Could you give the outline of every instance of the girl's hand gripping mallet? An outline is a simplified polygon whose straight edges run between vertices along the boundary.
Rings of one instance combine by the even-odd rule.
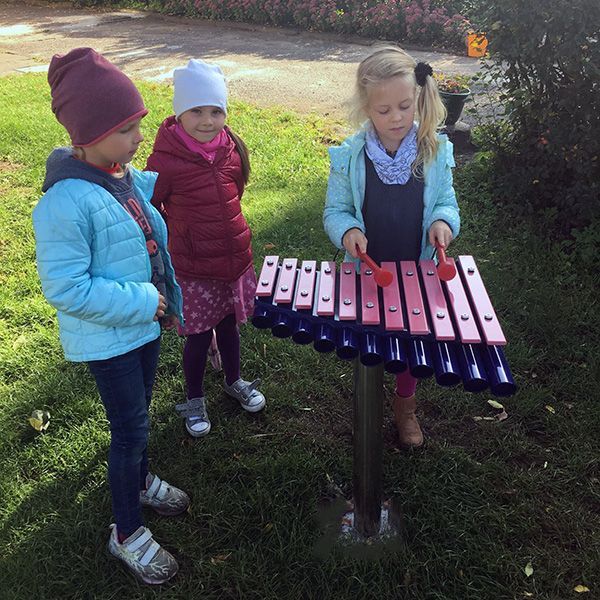
[[[456,275],[456,267],[453,260],[446,257],[445,251],[443,247],[436,241],[436,246],[438,258],[439,262],[437,267],[438,277],[443,281],[449,281],[453,279]]]
[[[357,243],[356,247],[356,251],[359,258],[366,263],[369,268],[373,271],[374,275],[375,282],[381,287],[386,287],[390,285],[393,280],[393,276],[391,272],[383,269],[379,266],[365,253],[361,252],[359,247]]]

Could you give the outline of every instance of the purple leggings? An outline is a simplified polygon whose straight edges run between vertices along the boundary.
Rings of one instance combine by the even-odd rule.
[[[183,353],[183,368],[186,381],[188,399],[204,397],[203,382],[208,352],[213,336],[213,330],[210,329],[201,333],[187,336]],[[234,314],[229,314],[218,323],[215,328],[217,343],[221,356],[226,381],[229,386],[240,378],[240,341],[239,332]]]
[[[417,383],[417,379],[411,375],[408,369],[403,372],[397,375],[396,376],[396,392],[398,396],[406,398],[414,395],[416,390]]]

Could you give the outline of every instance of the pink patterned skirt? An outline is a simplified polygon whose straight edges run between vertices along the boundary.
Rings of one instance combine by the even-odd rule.
[[[257,283],[256,276],[252,266],[234,282],[227,282],[210,279],[190,279],[178,276],[177,280],[182,290],[183,298],[183,311],[185,322],[184,327],[178,326],[179,335],[185,336],[204,332],[215,327],[223,318],[230,314],[235,314],[237,323],[244,323],[252,315],[254,308],[254,301]]]

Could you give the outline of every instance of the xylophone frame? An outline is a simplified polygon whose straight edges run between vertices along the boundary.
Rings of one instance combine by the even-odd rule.
[[[399,535],[401,518],[396,503],[392,503],[393,508],[386,509],[382,503],[383,406],[384,392],[383,383],[384,363],[376,352],[367,352],[359,357],[354,353],[349,353],[347,344],[335,351],[341,359],[354,359],[353,427],[353,498],[354,506],[351,516],[354,533],[350,540],[360,542]],[[293,301],[294,287],[289,282],[295,282],[298,270],[298,291],[308,279],[313,289],[316,282],[316,261],[307,261],[297,270],[297,259],[285,259],[286,269],[278,266],[278,256],[266,257],[258,285],[268,276],[272,282],[277,272],[278,285],[285,292],[262,294],[278,298],[272,304],[282,316],[274,321],[268,298],[257,298],[257,305],[252,322],[257,328],[271,328],[276,337],[292,337],[296,343],[304,344],[313,342],[316,349],[321,352],[335,349],[327,335],[319,337],[319,320],[315,318],[317,307],[310,311],[311,302],[300,306],[303,300],[298,294]],[[461,326],[461,316],[468,311],[472,319],[466,328],[459,328],[464,348],[461,352],[461,369],[469,370],[469,359],[480,370],[479,350],[470,343],[482,343],[474,323],[478,319],[484,336],[483,353],[485,366],[491,374],[493,393],[501,396],[515,394],[516,387],[500,346],[506,343],[480,278],[476,270],[472,257],[462,257],[459,267],[464,283],[484,298],[471,314],[471,307],[459,281],[445,282],[447,292],[457,303],[455,309],[455,325]],[[420,340],[434,338],[441,341],[440,348],[445,352],[444,336],[448,335],[446,324],[432,317],[448,307],[436,306],[435,302],[442,301],[441,288],[435,289],[437,277],[429,277],[435,268],[433,261],[421,261],[420,265],[424,288],[435,291],[420,305],[421,317],[427,312],[435,330],[434,335],[421,324],[425,321],[413,320],[411,330],[429,338],[417,338],[415,345],[425,344]],[[341,302],[338,310],[328,316],[336,321],[338,339],[345,340],[352,327],[341,328],[344,307]],[[414,268],[410,266],[402,274],[406,299],[410,302],[419,279],[405,276]],[[487,387],[477,372],[465,387],[468,391],[478,392]],[[436,378],[441,385],[455,385],[457,380],[440,378],[436,371]],[[426,372],[417,360],[417,375],[423,377],[433,373]],[[382,515],[388,510],[387,528],[382,531]],[[396,269],[393,263],[383,263],[388,268],[392,268],[397,279]],[[336,289],[335,277],[329,284],[332,291]],[[289,325],[295,322],[293,335]],[[386,289],[388,294],[394,294],[393,289]],[[331,269],[335,270],[335,263],[329,263]],[[393,317],[403,318],[401,312]],[[386,370],[395,371],[386,364]],[[344,269],[348,276],[349,265]],[[310,262],[310,270],[304,267]],[[293,314],[299,308],[299,315]]]

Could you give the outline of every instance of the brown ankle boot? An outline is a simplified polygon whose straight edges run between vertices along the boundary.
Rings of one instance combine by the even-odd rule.
[[[406,398],[395,395],[392,403],[396,424],[398,431],[400,445],[404,447],[409,447],[416,448],[423,445],[423,435],[415,414],[416,403],[414,395]]]

